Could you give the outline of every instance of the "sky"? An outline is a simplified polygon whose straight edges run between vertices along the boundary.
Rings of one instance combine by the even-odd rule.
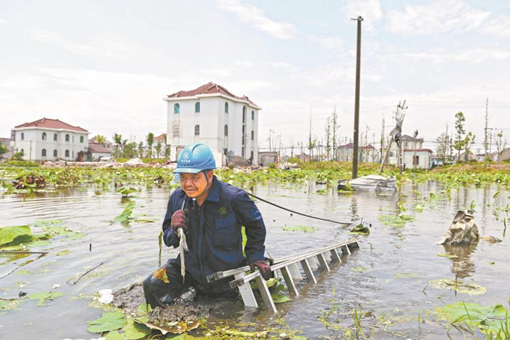
[[[14,126],[44,117],[58,119],[87,129],[93,135],[101,134],[110,139],[114,132],[140,142],[150,131],[157,135],[166,132],[166,96],[181,90],[191,90],[210,81],[219,84],[238,96],[246,95],[262,108],[259,118],[259,148],[267,148],[269,133],[285,146],[307,144],[310,128],[315,139],[324,140],[326,120],[335,109],[339,117],[339,140],[351,141],[353,135],[356,43],[356,22],[350,19],[362,16],[360,131],[371,144],[380,140],[383,117],[386,134],[394,125],[393,114],[399,102],[405,100],[408,106],[402,132],[412,135],[416,129],[426,146],[435,149],[434,141],[447,128],[453,132],[455,113],[462,111],[466,118],[466,130],[476,134],[475,151],[483,148],[486,101],[488,97],[489,126],[510,136],[510,0],[439,0],[425,1],[377,0],[307,1],[301,0],[257,1],[237,0],[183,1],[161,0],[138,1],[88,0],[0,0],[0,137],[9,137]]]

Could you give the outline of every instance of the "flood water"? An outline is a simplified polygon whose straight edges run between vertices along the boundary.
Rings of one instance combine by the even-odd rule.
[[[370,193],[340,194],[330,187],[323,196],[315,192],[326,187],[313,184],[302,186],[283,184],[259,185],[249,189],[255,194],[281,205],[304,213],[335,220],[348,221],[361,218],[371,225],[371,235],[358,237],[361,248],[343,259],[343,264],[332,265],[331,272],[321,272],[315,285],[304,282],[297,286],[301,295],[284,304],[278,304],[279,318],[264,310],[243,309],[240,302],[213,312],[210,321],[227,320],[233,325],[255,321],[261,331],[267,326],[302,331],[301,335],[309,339],[328,338],[342,338],[345,329],[354,326],[353,311],[363,309],[361,328],[367,337],[373,336],[377,339],[411,338],[434,339],[446,338],[445,322],[440,322],[432,312],[435,308],[458,301],[474,302],[487,306],[499,303],[508,307],[510,292],[510,251],[503,221],[509,214],[504,210],[509,201],[509,192],[496,187],[452,189],[449,196],[441,195],[442,185],[433,181],[416,185],[406,184],[394,195],[380,196]],[[66,294],[39,307],[34,300],[23,300],[16,309],[0,313],[0,339],[91,339],[99,336],[86,331],[87,322],[101,316],[102,310],[89,306],[90,300],[76,297],[90,296],[102,289],[118,289],[141,280],[158,267],[158,236],[171,190],[163,188],[142,189],[136,194],[134,214],[156,219],[154,223],[110,224],[110,220],[121,213],[126,204],[115,192],[96,194],[93,188],[84,187],[73,190],[37,194],[32,196],[12,195],[0,197],[0,226],[32,225],[39,220],[60,220],[72,231],[85,233],[86,237],[75,239],[58,236],[48,245],[29,250],[49,252],[46,256],[31,253],[21,259],[2,253],[0,258],[0,298],[15,298],[21,293],[54,291]],[[270,256],[275,258],[343,241],[352,236],[346,227],[290,214],[262,202],[257,202],[267,226],[266,250]],[[491,235],[504,241],[495,245],[481,240],[475,247],[450,249],[435,244],[445,233],[457,211],[474,207],[476,223],[482,236]],[[460,279],[488,288],[483,295],[468,295],[434,287],[429,281],[438,279]],[[402,227],[386,226],[378,219],[381,214],[395,214],[399,200],[407,209],[406,213],[415,217]],[[284,231],[284,226],[317,226],[316,232]],[[164,248],[163,261],[178,254],[176,250]],[[73,285],[68,285],[81,274],[103,263]],[[462,334],[453,329],[449,333],[452,338],[463,338]],[[439,257],[440,253],[455,254],[457,258]],[[431,193],[436,197],[424,202]],[[492,198],[499,189],[501,194]],[[423,209],[414,208],[418,203]]]

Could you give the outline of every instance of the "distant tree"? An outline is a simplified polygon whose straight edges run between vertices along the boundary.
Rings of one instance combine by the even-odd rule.
[[[450,158],[451,154],[451,140],[447,133],[442,133],[436,140],[437,147],[436,152],[437,156],[442,160],[444,165]]]
[[[121,157],[123,152],[122,146],[123,144],[122,139],[122,135],[120,134],[115,133],[113,137],[114,144],[114,153],[113,151],[114,157]]]
[[[457,150],[458,154],[457,155],[457,160],[460,161],[460,155],[461,151],[465,148],[465,143],[466,141],[464,137],[465,132],[464,128],[465,118],[463,113],[462,112],[458,112],[455,116],[455,138],[453,146],[455,150]]]
[[[146,140],[148,149],[147,156],[148,158],[152,158],[152,148],[154,141],[154,134],[151,132],[147,134]]]
[[[471,148],[475,142],[475,140],[476,136],[470,132],[466,135],[466,136],[464,140],[464,146],[465,158],[465,162],[468,162],[469,160],[469,155],[472,154]]]
[[[0,144],[0,156],[1,156],[6,153],[8,152],[8,148],[6,147],[2,144]]]
[[[500,132],[496,134],[496,140],[495,142],[497,151],[498,159],[499,161],[499,157],[501,153],[505,148],[507,143],[506,138],[504,139],[503,131],[501,130]]]
[[[143,158],[144,156],[144,145],[142,141],[140,141],[138,145],[138,156],[139,158]]]
[[[159,160],[161,152],[163,145],[159,139],[155,146],[156,155],[156,159],[157,157]]]
[[[125,158],[132,158],[136,157],[138,153],[137,144],[136,142],[127,142],[127,140],[125,140],[124,146],[123,151],[124,149],[123,156]]]
[[[333,156],[333,160],[336,160],[337,139],[337,133],[340,127],[340,125],[338,125],[338,116],[336,112],[336,108],[335,108],[332,114],[331,121],[332,125],[331,130],[332,128],[332,144]]]
[[[326,123],[326,127],[325,131],[326,137],[326,146],[325,144],[326,152],[326,160],[328,160],[330,159],[331,147],[331,121],[330,117],[328,117]]]
[[[94,138],[95,142],[102,145],[102,146],[106,146],[105,145],[107,141],[106,137],[102,135],[96,135]]]

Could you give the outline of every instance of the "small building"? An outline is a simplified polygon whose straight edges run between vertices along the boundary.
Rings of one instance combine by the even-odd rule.
[[[195,89],[187,91],[180,91],[169,95],[164,99],[167,103],[167,143],[171,145],[172,161],[176,158],[180,150],[187,144],[200,142],[209,146],[215,155],[218,165],[226,165],[227,155],[239,156],[248,160],[254,165],[258,160],[258,121],[260,108],[246,96],[236,96],[222,86],[210,82]]]
[[[369,144],[365,146],[358,146],[358,161],[366,163],[376,163],[380,162],[380,155],[378,151],[373,145]],[[336,159],[340,161],[346,161],[344,162],[352,161],[353,157],[354,143],[349,143],[347,144],[338,146],[336,152]]]
[[[62,159],[72,161],[82,161],[88,149],[88,131],[78,126],[74,126],[56,119],[43,118],[35,121],[19,125],[12,129],[11,134],[11,144],[15,152],[22,152],[24,160],[37,160],[42,161]]]
[[[499,154],[497,158],[498,161],[505,161],[510,160],[510,148],[504,148]]]
[[[261,151],[257,153],[259,158],[258,161],[258,165],[265,167],[269,166],[269,164],[277,164],[278,162],[278,153],[275,151]]]
[[[102,143],[97,143],[94,138],[93,138],[89,140],[88,152],[89,156],[89,160],[94,161],[99,161],[104,158],[111,158],[112,154],[112,150],[110,146],[109,148],[107,143],[101,144]],[[111,145],[111,143],[108,144]]]
[[[432,150],[424,148],[419,149],[403,149],[403,164],[406,169],[412,169],[416,168],[423,169],[430,169],[432,166],[432,154],[433,154]]]
[[[12,157],[13,153],[13,148],[11,144],[11,139],[9,138],[0,138],[0,144],[4,146],[7,150],[7,152],[1,155],[0,154],[0,159],[9,159]]]
[[[165,149],[167,145],[166,138],[167,134],[166,133],[162,133],[161,135],[154,137],[153,141],[152,150],[152,157],[155,158],[165,158]]]

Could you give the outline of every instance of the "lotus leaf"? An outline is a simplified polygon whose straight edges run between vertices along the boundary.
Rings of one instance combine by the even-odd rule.
[[[104,332],[117,330],[123,328],[127,323],[126,317],[123,313],[117,312],[112,312],[110,313],[104,313],[101,318],[96,319],[88,322],[87,331],[94,333],[100,333]]]
[[[441,307],[435,308],[439,316],[447,320],[453,324],[464,324],[466,323],[471,326],[478,327],[483,333],[494,332],[498,332],[504,328],[502,327],[508,327],[508,319],[509,311],[499,304],[492,306],[481,306],[475,303],[472,303],[459,301],[459,302]]]
[[[39,300],[37,304],[37,306],[42,306],[47,301],[51,301],[55,298],[59,297],[64,296],[64,294],[59,292],[41,292],[37,293],[33,293],[28,295],[28,298],[34,300]]]
[[[436,280],[433,280],[429,282],[437,288],[443,289],[445,288],[452,289],[462,294],[478,295],[486,293],[487,289],[479,285],[472,283],[465,283],[459,280],[455,281],[448,279],[440,279]]]
[[[111,331],[113,332],[109,332],[106,337],[105,340],[124,340],[127,338],[122,334],[120,334],[120,333],[116,331]]]
[[[137,323],[130,319],[130,320],[127,321],[127,325],[121,330],[125,332],[121,335],[124,335],[126,339],[132,340],[141,339],[145,337],[152,332],[151,331],[147,326]]]
[[[0,228],[0,246],[6,245],[12,242],[17,238],[21,236],[30,236],[31,234],[31,230],[29,226],[27,225],[23,225],[25,226],[12,226],[4,227]]]

